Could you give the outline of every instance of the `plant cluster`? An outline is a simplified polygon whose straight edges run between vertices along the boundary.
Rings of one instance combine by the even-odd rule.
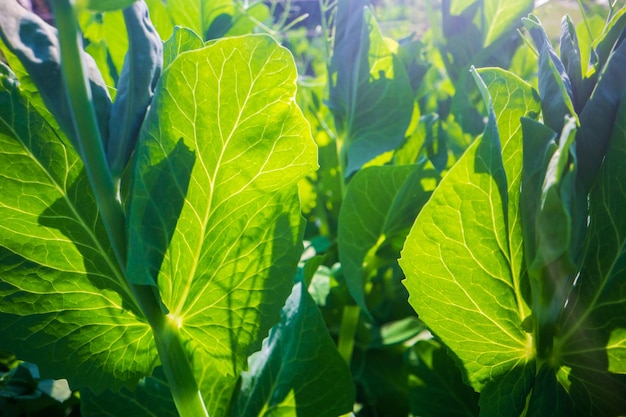
[[[579,26],[564,16],[557,49],[533,11],[533,0],[512,2],[444,0],[424,3],[430,30],[395,41],[384,36],[376,19],[376,6],[365,0],[319,1],[317,38],[306,20],[271,2],[152,0],[52,0],[55,27],[13,1],[0,2],[0,48],[8,64],[0,64],[0,241],[0,416],[60,414],[80,401],[80,415],[213,416],[617,416],[626,414],[626,291],[624,283],[626,150],[626,10],[609,5],[608,16],[587,15]]]

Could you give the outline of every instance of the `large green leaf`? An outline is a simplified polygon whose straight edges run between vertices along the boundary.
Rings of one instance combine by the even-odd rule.
[[[407,233],[420,209],[429,197],[437,182],[438,175],[431,165],[423,163],[419,165],[391,166],[374,166],[359,171],[350,182],[339,214],[338,247],[343,273],[352,296],[365,313],[369,312],[365,297],[365,287],[378,268],[395,263]],[[384,256],[380,253],[386,249],[392,256]]]
[[[330,101],[329,105],[335,117],[336,127],[339,133],[343,135],[346,169],[345,176],[349,176],[363,165],[378,155],[396,148],[404,141],[404,135],[410,121],[413,110],[413,98],[410,80],[399,58],[392,54],[383,37],[373,16],[362,0],[356,1],[341,0],[338,4],[336,30],[333,55],[330,68],[331,75]]]
[[[564,365],[571,368],[569,375],[572,385],[570,389],[580,409],[594,415],[616,414],[623,415],[626,411],[626,402],[622,394],[626,388],[626,321],[622,313],[626,308],[626,287],[623,283],[625,275],[624,262],[626,258],[626,218],[624,214],[626,195],[623,185],[626,181],[626,168],[623,162],[626,155],[626,105],[622,104],[618,112],[609,148],[595,185],[589,197],[589,228],[584,262],[573,293],[570,297],[561,327],[563,331],[561,337],[557,339],[557,351]]]
[[[337,350],[325,327],[323,318],[312,298],[303,284],[299,282],[295,286],[283,309],[281,322],[273,327],[268,338],[264,341],[262,350],[250,358],[250,370],[242,374],[242,386],[231,415],[242,417],[265,416],[333,417],[351,411],[354,401],[354,387],[349,369]]]
[[[295,103],[296,71],[291,55],[268,36],[253,36],[220,40],[206,47],[179,55],[164,71],[145,122],[136,153],[132,200],[129,210],[129,250],[127,276],[138,283],[157,279],[163,301],[170,312],[170,318],[177,321],[183,338],[189,339],[189,350],[207,356],[203,363],[209,374],[238,375],[245,365],[247,356],[260,347],[260,342],[269,329],[279,318],[279,312],[289,292],[301,250],[302,227],[296,183],[316,168],[316,147],[312,140],[309,127]]]
[[[0,305],[0,348],[20,353],[21,358],[39,363],[43,376],[68,379],[75,389],[88,385],[97,391],[107,387],[131,386],[152,370],[157,356],[150,328],[142,319],[122,273],[118,267],[102,224],[83,166],[75,152],[39,114],[21,94],[13,77],[4,69],[0,77],[0,187],[3,191],[0,209],[0,297],[3,301]]]
[[[519,273],[511,268],[512,251],[509,242],[509,224],[507,220],[508,206],[507,179],[503,165],[496,117],[507,119],[506,112],[525,113],[515,104],[497,109],[497,117],[485,85],[477,78],[489,109],[488,123],[483,136],[475,141],[444,178],[418,216],[404,247],[400,264],[407,277],[405,283],[410,295],[409,301],[424,321],[456,355],[467,373],[468,382],[478,391],[497,383],[499,377],[520,369],[526,374],[533,356],[532,339],[522,328],[522,323],[529,311],[522,294]],[[525,396],[528,392],[517,392],[518,396]]]

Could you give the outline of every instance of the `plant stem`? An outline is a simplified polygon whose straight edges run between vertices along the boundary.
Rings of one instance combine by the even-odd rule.
[[[121,271],[125,274],[126,266],[126,222],[122,207],[117,198],[116,188],[108,165],[92,99],[92,94],[81,56],[82,41],[72,3],[68,0],[53,0],[52,4],[59,33],[59,41],[61,48],[61,66],[76,135],[77,150],[83,162],[91,186],[93,190],[103,223]],[[176,406],[181,417],[195,417],[208,415],[176,323],[165,316],[161,310],[159,298],[153,287],[133,284],[126,280],[144,316],[152,328],[160,359]]]
[[[52,4],[57,25],[59,29],[59,40],[61,48],[61,66],[77,140],[78,152],[82,160],[99,208],[105,228],[117,260],[123,272],[126,262],[125,221],[122,208],[116,198],[115,186],[108,166],[92,100],[92,95],[87,75],[84,70],[81,53],[82,43],[72,5],[69,0],[53,0]]]
[[[354,346],[354,337],[356,333],[360,312],[360,306],[344,306],[342,317],[337,349],[348,365],[350,365]]]

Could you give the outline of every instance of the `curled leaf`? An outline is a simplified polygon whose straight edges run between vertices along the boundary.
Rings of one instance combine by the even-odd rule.
[[[163,45],[158,34],[151,22],[146,4],[142,1],[138,1],[123,11],[129,39],[129,46],[120,77],[116,99],[112,106],[107,145],[107,155],[113,178],[118,178],[126,165],[135,146],[141,125],[151,101],[156,85],[161,73],[163,62]]]
[[[28,11],[13,1],[2,1],[0,5],[0,36],[7,47],[19,59],[37,88],[44,102],[72,143],[76,146],[77,142],[64,81],[61,72],[60,50],[57,29],[43,21],[40,17]],[[86,67],[92,94],[92,100],[96,113],[99,129],[102,137],[107,137],[109,116],[111,105],[111,100],[103,78],[92,57],[83,51],[82,57]]]

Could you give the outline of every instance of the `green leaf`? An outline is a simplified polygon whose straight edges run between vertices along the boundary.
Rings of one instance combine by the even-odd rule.
[[[179,55],[164,71],[147,115],[137,149],[128,227],[129,245],[127,276],[136,283],[157,281],[163,301],[170,312],[170,319],[178,322],[180,334],[189,341],[190,351],[196,349],[209,358],[201,365],[213,373],[237,376],[244,366],[247,356],[259,347],[263,336],[275,321],[289,291],[302,248],[302,227],[296,183],[316,168],[316,148],[307,123],[294,101],[296,74],[294,62],[288,51],[267,36],[251,36],[219,40],[206,47]]]
[[[595,88],[580,115],[580,129],[576,141],[576,152],[579,165],[578,176],[585,186],[590,189],[601,165],[609,145],[609,141],[615,124],[618,108],[626,95],[626,73],[622,70],[626,65],[626,42],[621,42],[608,59],[600,74]]]
[[[75,7],[79,8],[84,8],[95,11],[113,11],[123,9],[128,7],[132,5],[137,0],[75,0]]]
[[[22,359],[37,362],[46,377],[68,379],[73,388],[88,386],[97,391],[107,388],[118,389],[122,386],[132,387],[141,377],[151,373],[156,356],[150,328],[143,319],[122,273],[118,268],[82,164],[77,154],[20,94],[14,79],[3,73],[0,78],[0,186],[3,191],[3,202],[0,208],[0,227],[3,231],[0,242],[0,297],[4,300],[0,305],[0,349],[19,352]]]
[[[523,367],[533,358],[532,339],[522,328],[522,322],[529,312],[520,289],[521,285],[518,272],[511,269],[512,252],[509,243],[507,180],[503,165],[495,112],[491,104],[486,86],[478,82],[490,110],[485,133],[473,143],[446,175],[418,216],[403,249],[400,264],[407,277],[405,283],[410,295],[409,301],[429,328],[455,353],[466,372],[469,384],[479,393],[489,383],[519,367]],[[510,108],[498,109],[499,114],[519,110],[515,105]]]
[[[626,309],[626,288],[623,284],[625,275],[624,262],[626,258],[626,218],[623,214],[626,203],[626,193],[623,186],[626,180],[626,168],[623,162],[626,155],[626,105],[622,104],[618,111],[609,149],[595,184],[589,196],[589,227],[587,235],[586,252],[577,283],[570,297],[560,326],[562,330],[555,348],[564,366],[570,367],[569,378],[572,382],[570,390],[578,408],[594,415],[623,415],[626,411],[626,402],[621,394],[626,387],[626,321],[623,315],[615,313]]]
[[[572,399],[561,383],[558,379],[555,369],[543,366],[538,372],[534,382],[532,393],[528,402],[528,406],[526,416],[531,417],[539,417],[548,415],[557,416],[569,416],[574,415],[574,411]]]
[[[481,392],[479,402],[481,417],[494,417],[509,416],[516,417],[524,415],[528,397],[533,387],[535,376],[535,361],[530,361],[513,368],[496,380],[491,381]]]
[[[563,65],[572,85],[573,96],[575,108],[577,112],[581,109],[584,104],[584,97],[582,79],[582,67],[581,54],[575,27],[569,16],[564,16],[561,23],[560,48],[560,54]]]
[[[487,27],[485,31],[483,46],[488,46],[519,25],[520,18],[528,14],[534,8],[534,2],[531,0],[509,1],[505,0],[486,0],[484,3],[484,22],[487,22]]]
[[[81,390],[81,417],[115,417],[125,415],[131,415],[135,417],[179,417],[162,369],[157,367],[153,376],[143,378],[132,391],[124,388],[117,392],[107,390],[97,395],[88,389]]]
[[[525,26],[530,33],[539,53],[539,93],[542,105],[542,112],[544,123],[556,132],[561,132],[566,116],[577,116],[574,107],[574,93],[571,82],[567,73],[565,67],[553,48],[543,27],[536,16],[531,14],[528,18],[522,19]]]
[[[471,388],[464,384],[461,373],[453,361],[447,354],[444,347],[433,340],[423,340],[417,342],[412,348],[407,351],[407,359],[409,371],[409,398],[413,415],[429,417],[477,416],[479,412],[478,405],[478,394]]]
[[[333,417],[346,413],[352,409],[355,394],[350,371],[337,350],[325,327],[324,320],[315,303],[302,283],[298,282],[295,286],[282,311],[281,321],[271,329],[269,336],[264,342],[262,350],[252,355],[249,360],[249,370],[242,374],[242,386],[231,416],[295,416],[308,417],[324,416]]]
[[[107,159],[114,179],[119,178],[126,166],[135,147],[141,127],[163,67],[163,44],[150,20],[147,7],[143,1],[139,1],[124,9],[123,13],[129,41],[129,46],[119,80],[116,98],[112,106],[109,122],[109,134],[106,144]]]
[[[524,259],[523,254],[522,226],[520,208],[520,188],[522,184],[523,146],[523,134],[520,122],[521,118],[526,117],[537,118],[541,109],[540,100],[535,90],[527,83],[512,73],[497,68],[479,69],[478,73],[482,79],[492,99],[492,106],[497,115],[497,124],[502,150],[502,158],[507,180],[507,190],[508,198],[507,217],[509,245],[511,252],[511,268],[515,277],[520,277],[522,272]]]
[[[59,125],[72,142],[76,144],[76,135],[67,97],[65,85],[61,72],[60,50],[57,29],[49,25],[36,15],[27,11],[17,2],[0,2],[0,35],[5,44],[20,60],[32,81],[37,88],[46,106],[54,116]],[[88,54],[83,52],[82,56],[84,60],[88,77],[101,136],[105,139],[108,135],[108,124],[111,102],[106,85],[93,59]]]
[[[184,52],[192,50],[199,49],[203,46],[203,40],[194,32],[187,28],[176,26],[170,38],[163,44],[163,67],[166,68],[179,55]]]
[[[413,99],[410,81],[402,63],[388,48],[372,15],[361,0],[355,1],[341,0],[338,6],[335,40],[329,75],[331,80],[329,105],[335,118],[336,128],[343,137],[343,162],[346,166],[344,176],[348,177],[363,165],[382,153],[395,149],[404,141],[404,135],[410,121],[413,109]]]
[[[344,276],[350,292],[363,311],[369,315],[369,311],[366,300],[365,286],[379,268],[394,263],[408,231],[420,209],[429,197],[437,182],[438,176],[430,164],[398,166],[374,166],[359,171],[352,179],[347,189],[345,198],[340,210],[338,232],[338,250]],[[389,257],[384,257],[378,252],[390,245],[394,246]]]

